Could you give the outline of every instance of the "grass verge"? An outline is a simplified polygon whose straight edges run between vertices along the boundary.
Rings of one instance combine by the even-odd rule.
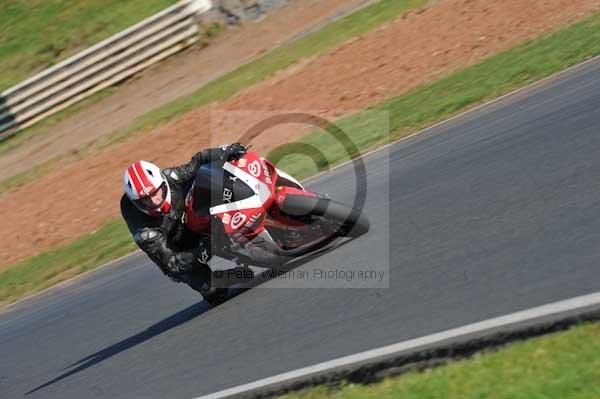
[[[417,88],[405,94],[369,108],[365,111],[340,120],[336,124],[347,133],[354,144],[363,152],[388,142],[399,139],[427,126],[438,122],[466,109],[497,97],[517,88],[536,81],[595,56],[600,54],[600,13],[548,36],[534,40],[491,57],[475,65],[454,73],[431,84]],[[335,164],[348,158],[346,152],[331,135],[320,131],[314,131],[300,141],[327,150],[328,164]],[[314,166],[300,160],[297,156],[282,159],[281,167],[302,178],[314,173]],[[389,113],[389,134],[381,125],[380,113],[368,111],[385,111]]]
[[[51,286],[103,264],[133,251],[136,247],[124,223],[115,221],[107,224],[100,229],[85,236],[73,242],[29,259],[5,271],[0,274],[0,305],[8,303],[28,294]]]
[[[1,156],[23,145],[33,138],[42,134],[52,129],[58,124],[64,120],[78,113],[82,110],[112,95],[123,82],[119,82],[111,86],[97,92],[86,98],[52,115],[29,127],[24,129],[17,134],[4,140],[0,141],[0,156]],[[26,183],[51,170],[49,165],[54,162],[52,161],[36,166],[31,172],[31,175],[27,175],[27,171],[23,172],[20,176],[13,178],[6,179],[0,183],[0,192],[5,191],[7,187],[12,188]],[[224,26],[218,23],[199,24],[198,40],[192,46],[200,49],[207,46],[217,37],[223,32]],[[64,155],[57,158],[65,158],[68,157]],[[9,183],[5,180],[11,180]],[[43,173],[42,171],[48,169]]]
[[[178,0],[90,0],[75,2],[60,0],[5,0],[0,3],[0,25],[2,29],[0,40],[0,92],[23,80],[32,74],[56,63],[83,49],[88,47],[146,18],[175,3]]]
[[[282,396],[281,399],[390,399],[394,398],[411,399],[431,399],[438,398],[453,399],[476,398],[513,399],[587,399],[600,398],[600,322],[578,325],[569,330],[513,344],[496,352],[478,354],[473,358],[455,362],[421,372],[410,372],[399,376],[387,378],[380,382],[369,385],[346,384],[336,389],[328,387],[318,387],[301,392]]]
[[[70,117],[83,109],[98,102],[112,94],[115,90],[116,86],[112,86],[106,88],[75,104],[62,110],[23,130],[17,134],[4,140],[0,141],[0,156],[5,154],[29,141],[30,139],[43,133],[53,128],[58,124],[67,118]],[[5,183],[2,180],[0,187]]]
[[[316,55],[351,38],[369,31],[392,20],[406,11],[425,4],[428,0],[382,0],[376,4],[366,7],[339,20],[331,23],[317,31],[285,44],[223,76],[209,83],[191,94],[152,111],[138,118],[130,127],[101,139],[92,149],[104,148],[123,141],[135,134],[168,121],[194,108],[225,99],[244,89],[253,85],[267,78],[277,71],[282,70],[304,58]],[[24,143],[33,137],[50,129],[59,122],[92,103],[99,101],[103,96],[95,95],[44,120],[30,128],[7,140],[0,142],[0,156]],[[0,183],[0,193],[32,181],[46,173],[49,173],[56,162],[50,161],[29,171],[25,171]],[[201,46],[207,45],[224,28],[218,24],[210,24],[204,27],[199,42]]]
[[[468,107],[503,94],[515,88],[550,75],[600,53],[600,13],[550,35],[527,43],[492,57],[476,65],[455,73],[430,85],[418,88],[406,94],[370,108],[389,112],[391,139],[397,139],[427,125],[448,117]],[[43,254],[15,265],[5,265],[6,271],[0,273],[0,301],[12,300],[49,284],[31,284],[27,279],[38,274],[25,271],[30,269],[41,270],[56,277],[55,270],[79,269],[78,262],[82,259],[96,259],[95,266],[119,256],[132,248],[130,236],[122,223],[116,221],[108,226],[121,226],[109,235],[88,236],[74,243],[51,252],[61,251],[62,256],[47,257]],[[356,146],[363,152],[389,141],[390,137],[382,126],[378,113],[363,112],[343,119],[337,124],[346,131]],[[323,150],[330,165],[347,159],[347,154],[329,135],[322,132],[313,132],[302,140]],[[287,171],[301,178],[308,176],[316,171],[315,165],[293,155],[282,159],[279,165]],[[102,245],[109,246],[115,254],[105,253]],[[21,273],[10,272],[17,268]],[[97,259],[98,252],[103,256]]]
[[[26,171],[19,173],[4,180],[0,181],[0,194],[7,192],[11,190],[19,187],[31,182],[44,175],[53,171],[60,164],[57,162],[48,162],[41,165],[34,166],[34,167]]]
[[[101,145],[105,146],[122,141],[133,133],[143,131],[164,123],[193,109],[213,102],[225,100],[240,91],[266,79],[278,71],[282,70],[299,61],[308,57],[315,56],[352,38],[370,31],[394,19],[409,10],[426,4],[428,0],[382,0],[378,2],[359,10],[312,33],[278,47],[262,56],[207,84],[191,94],[156,109],[140,117],[129,127],[115,134]]]

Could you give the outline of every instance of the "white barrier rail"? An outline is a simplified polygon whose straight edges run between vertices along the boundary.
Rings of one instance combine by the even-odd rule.
[[[174,5],[119,33],[0,93],[0,140],[6,139],[32,124],[132,75],[188,46],[198,39],[197,15],[209,10],[212,6],[211,0],[182,0]]]

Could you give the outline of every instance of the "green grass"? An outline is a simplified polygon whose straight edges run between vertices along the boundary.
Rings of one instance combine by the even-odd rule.
[[[496,97],[524,84],[540,79],[600,53],[600,13],[556,33],[530,42],[492,57],[476,65],[455,73],[438,81],[373,107],[369,110],[343,119],[338,124],[349,136],[354,144],[363,152],[380,144],[389,142],[390,138],[395,139],[454,114],[484,100]],[[316,166],[301,156],[293,155],[281,159],[280,167],[301,179],[348,158],[344,149],[325,133],[318,131],[307,135],[302,142],[314,145],[325,153],[327,161]],[[122,228],[106,238],[116,254],[103,256],[100,261],[96,257],[97,250],[87,248],[100,239],[93,236],[84,238],[86,245],[80,245],[78,240],[63,253],[63,257],[56,258],[56,263],[45,263],[48,274],[55,268],[64,269],[66,264],[76,267],[72,259],[96,259],[96,266],[131,249],[131,238],[126,230]],[[33,267],[30,259],[15,265],[7,265],[8,270],[0,274],[0,285],[6,297],[15,298],[19,295],[11,292],[27,293],[35,289],[26,279],[33,274],[22,273],[20,280],[11,277],[11,286],[4,283],[13,269],[26,270]],[[388,112],[391,135],[387,131],[387,120],[381,118],[381,112]]]
[[[61,163],[57,162],[48,162],[41,165],[34,166],[34,167],[26,171],[19,173],[4,180],[0,182],[0,194],[10,191],[16,188],[27,184],[34,181],[38,178],[44,175],[53,171]]]
[[[132,126],[101,141],[98,146],[105,147],[120,142],[129,137],[131,133],[147,129],[176,117],[196,107],[227,98],[241,90],[265,79],[274,73],[287,67],[303,58],[312,56],[341,43],[355,36],[369,31],[391,20],[412,8],[425,4],[426,0],[384,0],[327,25],[319,30],[295,41],[285,44],[261,57],[208,84],[190,95],[174,101],[143,116],[134,122]],[[28,141],[32,137],[42,133],[86,106],[104,97],[94,96],[53,116],[7,140],[0,143],[0,155],[4,154]],[[0,193],[30,182],[51,170],[50,162],[0,182]],[[222,27],[217,24],[204,27],[201,43],[207,42],[221,31]]]
[[[15,135],[7,139],[0,141],[0,156],[1,156],[27,143],[33,138],[52,130],[57,125],[64,120],[76,114],[82,110],[106,98],[114,93],[120,83],[117,83],[98,92],[62,110],[19,132]],[[0,182],[0,192],[30,182],[43,174],[43,170],[46,169],[45,173],[49,172],[52,163],[56,163],[56,161],[51,161],[46,164],[39,165],[33,169],[29,175],[25,172],[17,176],[12,177],[4,181]],[[223,32],[224,26],[218,23],[209,23],[200,25],[200,30],[198,34],[198,41],[194,43],[194,47],[205,47]]]
[[[175,3],[178,0],[89,0],[83,1],[55,0],[2,0],[0,4],[0,74],[0,92],[27,78],[31,75],[56,63],[79,51],[84,49],[130,26]]]
[[[46,118],[34,125],[21,131],[17,134],[0,142],[0,156],[1,156],[26,143],[32,138],[50,130],[65,119],[75,114],[81,110],[104,99],[110,95],[115,91],[115,87],[108,87],[81,101],[54,114]],[[3,186],[4,182],[0,182],[0,187]]]
[[[29,293],[43,289],[70,278],[133,251],[136,247],[124,223],[115,221],[107,224],[102,228],[79,239],[72,243],[68,244],[26,260],[0,274],[0,304],[13,301]]]
[[[320,387],[279,397],[283,399],[464,399],[600,399],[600,323],[596,322],[575,327],[569,330],[513,344],[496,352],[479,354],[473,358],[455,362],[421,372],[410,372],[399,376],[387,378],[380,382],[368,385],[347,384],[338,389]]]
[[[370,108],[366,111],[343,119],[336,123],[363,152],[392,140],[396,140],[415,131],[449,117],[468,108],[499,96],[519,87],[538,80],[597,55],[600,54],[600,13],[548,36],[532,41],[489,58],[476,65],[454,73],[431,84],[417,88],[404,95],[394,98]],[[327,158],[330,165],[347,159],[347,154],[331,135],[319,130],[307,135],[300,141],[327,150]],[[281,167],[302,178],[314,174],[314,166],[305,162],[299,162],[299,156],[293,156],[283,159]],[[389,112],[389,132],[385,129],[380,112],[373,111]]]
[[[32,138],[43,133],[49,129],[53,128],[63,120],[78,112],[82,109],[101,100],[114,92],[115,87],[108,87],[81,101],[59,112],[44,119],[42,122],[24,130],[18,134],[6,140],[0,142],[0,156],[26,143]],[[38,165],[5,179],[0,182],[0,194],[29,183],[44,175],[49,173],[56,169],[66,157],[75,157],[79,158],[84,155],[73,150],[66,156],[56,158]]]
[[[329,24],[317,31],[283,45],[223,76],[209,83],[193,93],[152,111],[140,117],[129,127],[100,140],[95,147],[103,148],[123,141],[131,137],[133,133],[140,132],[170,120],[194,108],[228,98],[236,93],[261,81],[304,58],[313,56],[342,43],[351,38],[369,31],[390,21],[408,10],[425,4],[428,0],[383,0],[375,4],[364,8],[335,22]],[[92,103],[99,101],[103,96],[95,95],[44,120],[5,141],[0,142],[0,156],[24,144],[32,138],[47,131],[59,122]],[[0,192],[12,188],[25,184],[41,176],[46,167],[42,165],[29,173],[25,172],[7,182],[0,183]],[[223,30],[220,24],[210,24],[204,27],[200,36],[199,45],[206,45]]]
[[[427,0],[382,0],[377,3],[370,5],[303,37],[296,40],[282,45],[260,57],[211,82],[189,95],[176,100],[140,117],[129,127],[111,137],[105,145],[112,144],[123,140],[133,133],[143,131],[168,121],[195,108],[226,99],[242,90],[266,79],[276,72],[284,69],[305,58],[317,55],[354,37],[372,30],[394,19],[409,10],[426,4]]]

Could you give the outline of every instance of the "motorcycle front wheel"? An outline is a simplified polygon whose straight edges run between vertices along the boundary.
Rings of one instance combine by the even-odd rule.
[[[370,221],[362,211],[342,203],[326,198],[316,196],[294,195],[288,195],[285,200],[281,209],[287,215],[301,222],[317,228],[325,229],[330,233],[340,237],[356,238],[367,233],[370,228]]]

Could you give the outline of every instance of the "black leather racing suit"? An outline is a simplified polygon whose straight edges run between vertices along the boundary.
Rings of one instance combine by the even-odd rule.
[[[210,286],[211,271],[206,263],[211,256],[210,236],[199,236],[189,231],[183,224],[183,218],[185,210],[185,197],[193,182],[198,168],[202,164],[217,161],[229,156],[227,149],[232,146],[224,146],[220,148],[207,149],[198,153],[187,163],[180,166],[163,169],[163,174],[167,181],[171,192],[171,209],[166,215],[156,217],[150,216],[138,209],[125,194],[121,197],[121,212],[136,243],[159,267],[163,273],[176,281],[183,281],[199,292],[205,283]]]

